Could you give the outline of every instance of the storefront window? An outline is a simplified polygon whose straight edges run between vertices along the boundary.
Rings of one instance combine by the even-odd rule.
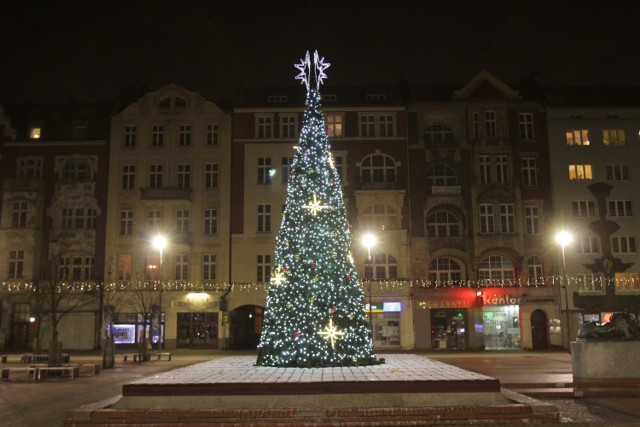
[[[373,324],[373,345],[376,347],[400,347],[400,322],[401,302],[378,302],[371,305],[371,312]],[[367,303],[365,309],[368,313],[369,307]]]
[[[467,309],[431,309],[431,347],[435,349],[457,349],[461,350],[467,348]]]
[[[485,349],[493,350],[516,349],[520,347],[519,309],[519,305],[493,305],[483,307],[484,335]]]
[[[146,331],[147,342],[156,345],[163,340],[164,334],[164,313],[152,312],[145,328],[144,315],[139,313],[123,313],[114,316],[112,328],[113,339],[115,344],[124,345],[133,345],[143,341],[143,330]]]
[[[205,312],[199,313],[178,313],[177,318],[178,323],[177,328],[178,332],[177,341],[178,348],[190,348],[199,347],[216,348],[218,339],[218,313]]]

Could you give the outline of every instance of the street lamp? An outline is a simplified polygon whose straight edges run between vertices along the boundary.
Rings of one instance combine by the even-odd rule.
[[[364,235],[362,239],[363,244],[366,246],[367,250],[368,257],[367,259],[370,264],[371,274],[369,275],[366,274],[367,270],[365,265],[365,276],[368,281],[369,301],[369,319],[372,336],[373,338],[373,329],[372,306],[372,292],[371,283],[372,279],[373,271],[371,252],[372,247],[376,246],[377,239],[375,235],[369,233]]]
[[[565,344],[565,336],[568,337],[569,329],[570,331],[569,325],[568,302],[566,269],[565,256],[565,247],[572,242],[573,238],[572,234],[565,230],[560,230],[555,237],[556,243],[560,245],[561,249],[562,265],[562,283],[559,281],[559,291],[562,285],[564,289],[565,311],[564,319],[567,323],[561,324],[562,342],[563,348]],[[562,312],[562,304],[560,300],[559,305],[560,312]],[[559,300],[563,298],[558,291]],[[566,327],[567,331],[565,334],[565,328]]]
[[[156,235],[152,240],[152,245],[155,249],[159,251],[159,256],[158,277],[161,281],[162,277],[163,250],[168,246],[168,242],[165,236],[161,235]],[[163,289],[160,289],[159,302],[158,325],[159,329],[161,327],[162,305],[162,297]],[[159,349],[163,351],[163,333],[161,333],[159,339]]]

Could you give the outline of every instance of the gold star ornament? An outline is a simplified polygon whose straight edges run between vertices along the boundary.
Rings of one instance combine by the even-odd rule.
[[[323,209],[327,209],[330,207],[321,205],[321,201],[317,199],[317,197],[314,193],[313,197],[313,201],[307,205],[303,205],[302,207],[306,209],[309,209],[312,215],[316,216],[318,212],[319,211]]]
[[[346,334],[338,329],[333,323],[333,321],[330,317],[329,323],[324,330],[318,332],[319,335],[323,336],[323,338],[330,341],[332,349],[335,347],[335,340],[342,337]]]

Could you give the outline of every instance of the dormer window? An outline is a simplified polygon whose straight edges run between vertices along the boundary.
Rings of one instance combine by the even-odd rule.
[[[285,95],[270,95],[272,96],[268,96],[268,103],[285,103],[288,101],[288,97]]]
[[[171,99],[167,97],[167,98],[162,99],[159,103],[159,107],[162,108],[170,108],[171,100]]]
[[[32,127],[31,129],[30,127],[29,135],[30,139],[40,139],[41,135],[41,128],[39,127]]]
[[[366,101],[384,101],[386,100],[386,96],[387,95],[378,93],[379,94],[366,94]]]
[[[176,97],[175,100],[175,107],[176,109],[181,108],[185,108],[186,106],[186,100],[182,98],[178,97]]]

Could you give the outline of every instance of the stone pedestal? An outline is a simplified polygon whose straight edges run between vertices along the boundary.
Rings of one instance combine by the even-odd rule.
[[[573,376],[578,379],[618,379],[622,378],[635,379],[640,379],[640,341],[618,340],[586,340],[571,342],[571,349]]]

